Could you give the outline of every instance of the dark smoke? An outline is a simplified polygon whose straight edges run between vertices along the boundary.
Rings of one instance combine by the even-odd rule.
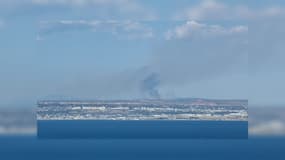
[[[160,94],[158,88],[160,84],[160,82],[159,75],[156,73],[152,73],[149,75],[144,79],[143,80],[141,84],[141,88],[142,92],[148,96],[150,98],[156,99],[160,99]]]

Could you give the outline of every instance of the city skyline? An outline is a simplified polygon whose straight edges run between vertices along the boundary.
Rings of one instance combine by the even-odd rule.
[[[214,121],[248,121],[248,100],[220,100],[198,99],[181,99],[163,100],[159,99],[153,100],[140,100],[115,100],[111,101],[105,100],[83,101],[85,100],[77,101],[57,101],[53,100],[45,101],[39,101],[37,108],[37,120],[98,120],[144,120],[182,120],[199,121],[203,120]]]

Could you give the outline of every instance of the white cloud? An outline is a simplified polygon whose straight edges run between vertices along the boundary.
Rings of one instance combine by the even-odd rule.
[[[221,18],[221,16],[226,16],[222,14],[225,12],[223,11],[227,10],[228,6],[224,5],[226,4],[219,3],[213,0],[204,0],[199,4],[195,6],[192,6],[179,13],[174,17],[177,19],[183,19],[200,20],[204,20],[210,18]]]
[[[259,18],[272,17],[284,16],[285,14],[285,9],[284,7],[276,6],[270,6],[255,8],[251,8],[244,4],[238,5],[230,5],[219,1],[211,0],[203,0],[202,2],[196,5],[192,6],[189,7],[175,14],[174,19],[183,20],[197,20],[201,21],[212,20],[246,20]]]
[[[184,39],[198,36],[199,37],[217,36],[226,35],[231,35],[243,33],[247,33],[248,31],[248,27],[243,25],[240,25],[227,28],[220,25],[210,25],[191,20],[192,21],[187,21],[185,24],[178,26],[171,30],[169,30],[165,33],[165,37],[167,40],[174,39]]]
[[[62,21],[52,22],[41,22],[40,35],[40,37],[43,36],[55,33],[62,32],[78,30],[84,31],[101,32],[105,32],[110,33],[120,38],[133,39],[138,39],[153,38],[154,34],[153,33],[152,28],[148,27],[141,23],[134,21],[117,21],[113,20],[105,21],[95,21],[97,20],[92,21],[80,20],[76,21],[72,20],[60,20]]]

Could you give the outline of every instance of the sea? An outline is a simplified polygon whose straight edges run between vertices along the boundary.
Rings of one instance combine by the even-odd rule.
[[[99,128],[92,126],[95,122],[89,122],[80,127],[74,128],[74,121],[73,123],[61,121],[56,128],[52,127],[55,124],[40,121],[40,125],[44,124],[47,130],[41,130],[40,132],[44,133],[46,137],[39,137],[36,135],[16,136],[0,136],[0,160],[285,160],[285,137],[263,137],[235,138],[229,138],[225,139],[217,138],[202,138],[178,137],[185,134],[180,134],[177,132],[168,130],[162,137],[153,137],[143,136],[143,133],[154,133],[165,132],[165,130],[149,130],[140,126],[141,130],[126,130],[128,125],[124,125],[121,130],[115,131],[111,128],[113,132],[108,135],[101,134],[108,130],[106,130],[96,137],[82,138],[74,138],[86,128]],[[54,131],[49,133],[49,129],[65,130],[66,138],[56,136]],[[141,136],[121,137],[125,133],[132,134],[141,132]],[[77,130],[77,134],[74,135],[66,133]],[[218,132],[208,132],[207,134],[220,134],[224,132]],[[202,122],[195,122],[196,126],[200,126]],[[216,126],[209,122],[209,128]],[[239,132],[232,131],[231,134],[239,134]],[[76,121],[75,123],[81,123],[80,121]],[[100,126],[104,126],[101,122]],[[113,136],[115,135],[122,135],[120,136]],[[177,134],[176,136],[172,134]]]
[[[103,139],[110,139],[108,138],[117,139],[134,139],[138,138],[143,139],[186,139],[190,138],[197,139],[248,139],[248,121],[207,121],[199,120],[195,121],[191,120],[37,120],[37,127],[38,131],[37,133],[39,138],[56,138],[60,139],[75,138],[79,138],[88,139],[92,138]]]
[[[35,136],[0,136],[0,159],[3,160],[284,160],[285,154],[285,137],[249,137],[249,139],[40,139]]]

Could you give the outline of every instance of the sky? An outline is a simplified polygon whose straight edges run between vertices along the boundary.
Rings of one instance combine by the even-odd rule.
[[[285,27],[285,3],[281,0],[254,0],[250,1],[218,0],[159,0],[155,1],[149,0],[0,0],[0,107],[33,107],[39,99],[127,99],[150,98],[179,98],[184,97],[224,99],[248,99],[250,104],[259,106],[266,105],[284,105],[285,77],[284,71],[285,65],[284,43]]]

